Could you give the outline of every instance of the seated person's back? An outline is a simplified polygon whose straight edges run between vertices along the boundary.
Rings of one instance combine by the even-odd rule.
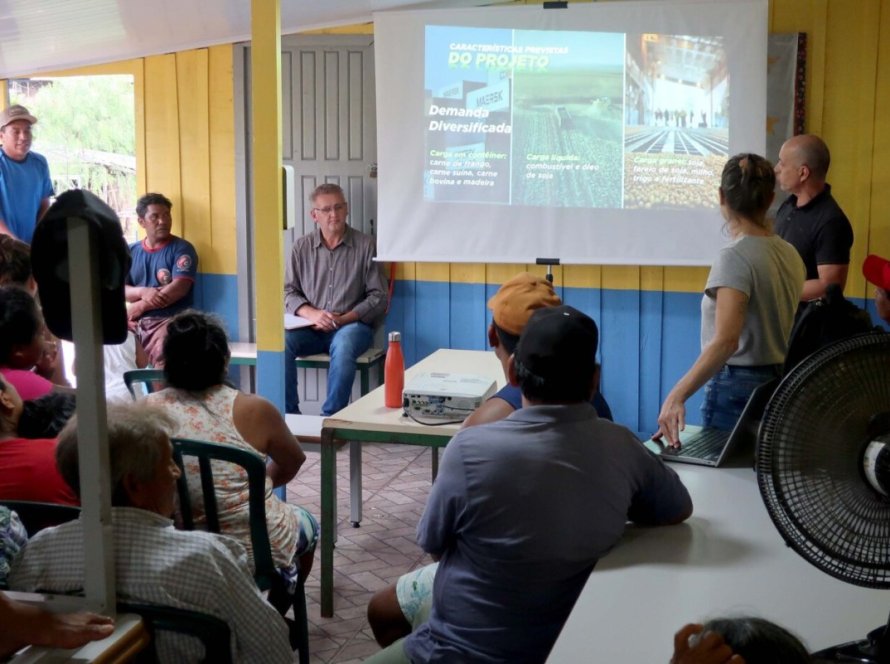
[[[173,317],[169,323],[164,345],[166,389],[149,395],[146,400],[162,407],[175,421],[174,436],[230,445],[269,458],[265,490],[266,519],[273,558],[277,566],[295,579],[297,572],[295,558],[299,558],[299,568],[305,576],[311,568],[319,528],[314,517],[301,507],[284,503],[271,490],[292,480],[305,459],[305,455],[280,414],[270,402],[258,396],[245,394],[225,384],[230,353],[225,332],[219,320],[202,312],[188,310]],[[250,551],[251,543],[247,504],[249,492],[247,477],[243,469],[231,463],[214,462],[214,476],[221,532],[237,539]],[[195,520],[199,528],[204,525],[203,499],[197,459],[187,457],[185,463]]]
[[[167,434],[173,423],[163,411],[135,404],[108,408],[108,434],[112,481],[112,529],[118,595],[128,600],[175,607],[211,614],[226,621],[231,628],[233,659],[243,662],[292,662],[286,624],[276,610],[263,600],[251,576],[245,549],[233,539],[208,533],[175,530],[171,519],[179,470],[172,458],[172,448]],[[16,590],[73,593],[84,590],[84,534],[82,518],[38,532],[15,560],[9,578],[10,587]],[[193,637],[159,633],[156,645],[160,662],[194,662],[203,660],[203,648]],[[80,494],[76,416],[61,433],[58,455],[60,473]]]
[[[676,523],[691,514],[690,497],[675,473],[647,451],[628,429],[599,418],[589,401],[594,388],[597,336],[595,322],[577,310],[565,306],[540,309],[531,317],[508,367],[511,382],[522,387],[523,407],[502,421],[461,430],[449,443],[418,529],[418,542],[425,551],[441,559],[433,587],[430,620],[392,648],[401,647],[411,661],[539,662],[545,659],[597,559],[619,541],[628,519],[647,525]]]
[[[19,435],[18,428],[23,408],[23,403],[15,388],[4,376],[0,376],[0,499],[32,501],[74,505],[79,504],[77,498],[60,476],[55,462],[56,440],[48,438],[28,439]]]
[[[36,302],[28,292],[16,286],[0,286],[0,371],[7,380],[15,386],[22,399],[27,400],[38,398],[47,394],[53,390],[53,385],[50,381],[34,372],[34,368],[44,355],[44,338],[45,328],[44,321]]]

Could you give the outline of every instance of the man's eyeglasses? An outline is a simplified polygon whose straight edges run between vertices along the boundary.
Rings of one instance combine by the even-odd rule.
[[[332,212],[339,213],[346,209],[347,205],[346,203],[340,203],[332,206],[328,206],[320,208],[314,208],[315,211],[319,213],[324,215],[328,215]]]

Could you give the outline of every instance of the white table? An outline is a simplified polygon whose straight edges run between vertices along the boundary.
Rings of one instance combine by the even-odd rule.
[[[673,464],[691,493],[695,512],[684,525],[660,528],[630,528],[619,545],[596,565],[547,662],[558,664],[581,662],[666,662],[671,656],[674,632],[687,622],[699,622],[716,616],[750,614],[772,620],[799,635],[812,651],[864,637],[867,631],[886,623],[890,602],[890,592],[860,588],[837,580],[809,564],[784,544],[767,513],[759,494],[754,473],[751,469],[719,469]]]
[[[243,342],[229,342],[230,355],[230,365],[238,365],[255,366],[257,359],[257,347],[255,343]]]
[[[333,616],[333,550],[335,523],[336,467],[335,451],[337,440],[369,442],[383,442],[425,446],[433,448],[433,473],[437,467],[437,449],[444,446],[459,429],[461,424],[430,426],[418,423],[403,415],[401,408],[392,409],[384,407],[384,386],[381,385],[323,422],[321,440],[321,615],[327,617]],[[499,388],[506,384],[502,366],[494,352],[440,349],[406,370],[406,384],[412,377],[423,373],[442,372],[479,375],[496,381]],[[351,491],[361,493],[360,472],[357,478],[353,477]]]

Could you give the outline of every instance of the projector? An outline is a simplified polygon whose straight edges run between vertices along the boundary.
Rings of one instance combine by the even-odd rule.
[[[413,377],[403,390],[403,407],[406,415],[421,418],[463,419],[482,404],[488,398],[494,394],[496,389],[495,381],[477,375],[445,373],[426,373]]]

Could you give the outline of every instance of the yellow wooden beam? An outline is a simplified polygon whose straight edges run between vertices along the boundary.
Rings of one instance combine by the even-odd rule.
[[[175,54],[149,57],[145,59],[144,109],[146,154],[145,175],[145,189],[137,193],[141,195],[149,191],[162,193],[170,199],[173,204],[174,233],[181,236],[183,219],[181,180],[179,108],[176,60]]]
[[[233,49],[231,44],[213,47],[209,48],[209,78],[210,186],[210,226],[213,243],[213,262],[204,262],[202,271],[237,275],[236,199],[236,190]]]
[[[258,350],[263,351],[282,351],[284,346],[283,319],[283,280],[282,214],[283,198],[281,171],[282,156],[281,107],[281,69],[280,0],[252,0],[251,85],[251,134],[254,238],[254,261],[256,280],[256,324]]]
[[[208,53],[205,48],[176,53],[176,81],[178,102],[179,148],[181,206],[177,218],[181,219],[184,237],[195,246],[204,269],[215,264],[213,248],[214,241],[209,214],[210,200],[209,98],[208,79]]]

